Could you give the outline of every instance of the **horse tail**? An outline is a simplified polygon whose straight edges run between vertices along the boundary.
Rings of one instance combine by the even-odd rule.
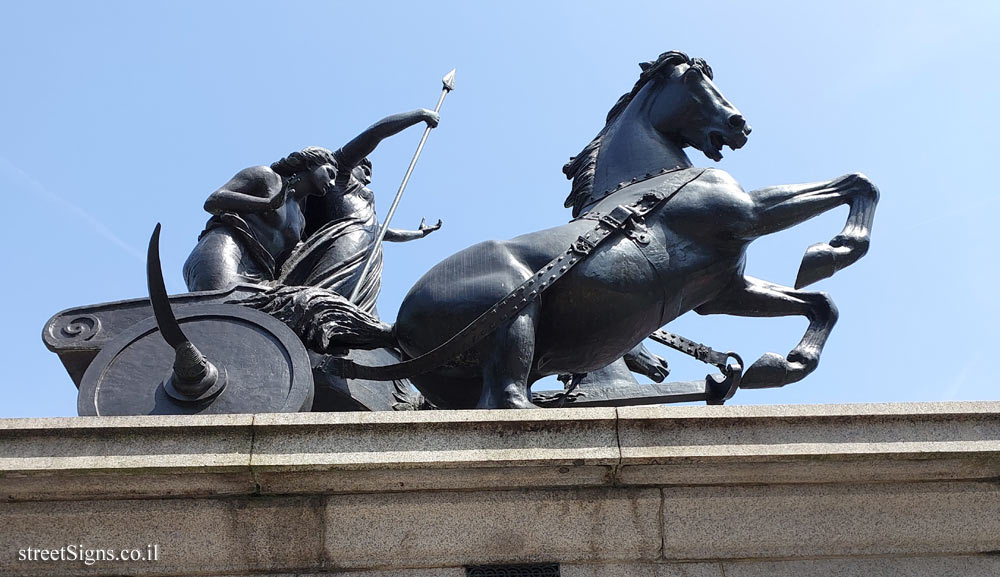
[[[336,348],[364,349],[395,348],[397,344],[393,326],[380,320],[339,294],[323,288],[295,286],[279,286],[270,290],[233,303],[260,310],[282,321],[294,331],[308,348],[318,352],[326,352]]]

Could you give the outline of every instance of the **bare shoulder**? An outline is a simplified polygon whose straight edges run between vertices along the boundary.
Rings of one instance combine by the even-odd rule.
[[[281,177],[273,170],[269,167],[265,166],[255,166],[243,169],[236,173],[221,189],[225,189],[243,192],[257,196],[268,197],[275,187],[280,188],[281,184]]]
[[[235,193],[242,196],[266,199],[274,197],[282,188],[282,181],[280,176],[270,168],[266,166],[255,166],[241,170],[222,186],[210,195],[208,203],[214,202],[217,198],[229,196]]]

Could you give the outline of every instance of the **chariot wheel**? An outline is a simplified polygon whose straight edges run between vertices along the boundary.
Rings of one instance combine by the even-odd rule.
[[[81,381],[78,400],[78,415],[103,415],[206,414],[286,412],[309,411],[312,405],[314,389],[309,356],[299,338],[283,323],[264,313],[245,307],[229,304],[180,306],[173,314],[190,342],[208,361],[211,381],[195,393],[184,392],[184,383],[176,383],[178,351],[168,343],[153,317],[136,324],[108,343],[90,365]]]

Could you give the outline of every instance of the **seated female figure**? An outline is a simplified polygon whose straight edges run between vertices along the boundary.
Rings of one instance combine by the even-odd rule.
[[[242,170],[222,187],[210,195],[204,206],[206,211],[212,214],[196,246],[184,264],[184,277],[189,290],[200,291],[224,289],[239,283],[257,284],[275,280],[282,264],[301,240],[305,225],[304,205],[307,197],[324,195],[332,188],[337,175],[336,161],[330,151],[316,146],[292,154],[278,162],[293,168],[281,175],[270,167],[258,166]]]

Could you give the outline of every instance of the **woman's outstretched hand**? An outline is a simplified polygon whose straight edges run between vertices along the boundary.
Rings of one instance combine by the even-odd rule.
[[[441,228],[443,222],[439,219],[436,224],[430,226],[426,225],[426,219],[422,219],[418,228],[419,231],[423,233],[423,236],[426,236],[432,232]]]

